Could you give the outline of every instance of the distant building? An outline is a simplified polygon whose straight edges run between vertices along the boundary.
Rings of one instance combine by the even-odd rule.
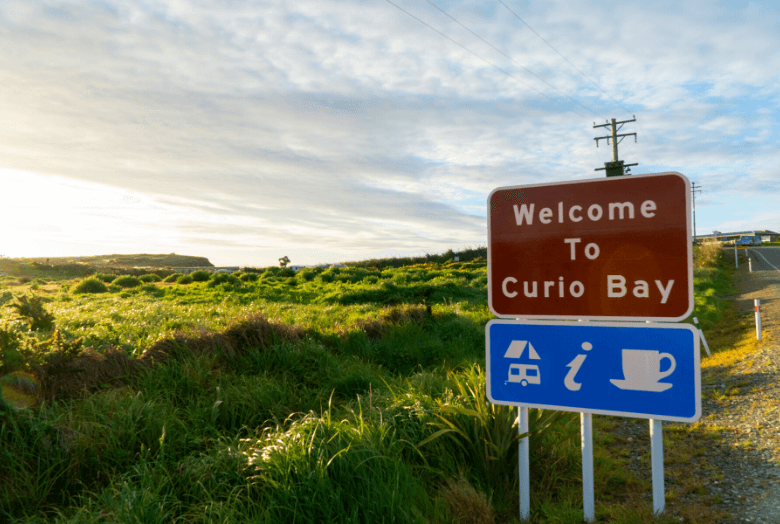
[[[211,272],[234,272],[239,270],[239,266],[231,267],[199,266],[201,267],[177,267],[171,268],[178,273],[187,274],[194,272],[194,271],[203,270]]]
[[[758,236],[765,242],[778,242],[778,238],[780,238],[780,233],[768,230],[752,230],[748,231],[743,231],[723,233],[719,231],[715,231],[711,234],[705,235],[697,235],[693,240],[698,243],[715,242],[733,242],[744,236]]]

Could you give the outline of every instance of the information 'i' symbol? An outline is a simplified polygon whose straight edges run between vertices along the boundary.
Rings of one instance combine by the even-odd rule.
[[[564,384],[566,388],[572,391],[576,391],[580,390],[582,384],[573,380],[587,356],[586,354],[579,354],[567,365],[570,369],[564,380]],[[588,342],[584,342],[581,346],[582,350],[588,351],[592,349],[592,344]]]

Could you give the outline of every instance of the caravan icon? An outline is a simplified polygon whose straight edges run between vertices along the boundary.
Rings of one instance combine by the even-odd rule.
[[[509,370],[508,382],[518,382],[525,386],[529,384],[540,384],[539,368],[535,365],[511,364]]]
[[[508,372],[508,377],[507,382],[519,383],[524,386],[531,384],[541,384],[540,371],[538,365],[528,364],[510,364]],[[530,342],[513,340],[510,344],[503,358],[520,359],[522,356],[527,345],[529,349],[529,358],[532,360],[540,360],[540,358]]]

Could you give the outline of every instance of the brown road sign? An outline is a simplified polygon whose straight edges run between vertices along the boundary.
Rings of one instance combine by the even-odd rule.
[[[540,185],[497,188],[488,197],[488,297],[490,309],[496,316],[514,318],[678,321],[687,317],[693,310],[693,292],[690,181],[678,172],[595,179]]]

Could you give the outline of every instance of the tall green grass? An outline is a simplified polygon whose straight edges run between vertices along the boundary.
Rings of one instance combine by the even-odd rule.
[[[62,345],[79,338],[86,351],[58,369],[78,372],[79,359],[100,359],[119,349],[141,365],[114,381],[84,381],[81,390],[66,389],[31,410],[14,411],[3,407],[0,431],[0,521],[81,523],[94,522],[465,522],[478,515],[482,522],[510,522],[517,514],[517,410],[490,404],[485,397],[484,325],[492,316],[486,307],[485,261],[400,268],[337,268],[294,274],[269,269],[256,279],[233,276],[181,285],[169,281],[88,296],[57,291],[45,306],[54,316]],[[581,514],[577,426],[572,415],[532,410],[533,516],[539,522],[564,522]],[[52,331],[31,332],[4,313],[3,323],[19,343],[44,349]],[[597,461],[597,482],[604,490],[619,489],[624,478],[608,456]],[[274,327],[262,336],[247,331],[260,314]]]

